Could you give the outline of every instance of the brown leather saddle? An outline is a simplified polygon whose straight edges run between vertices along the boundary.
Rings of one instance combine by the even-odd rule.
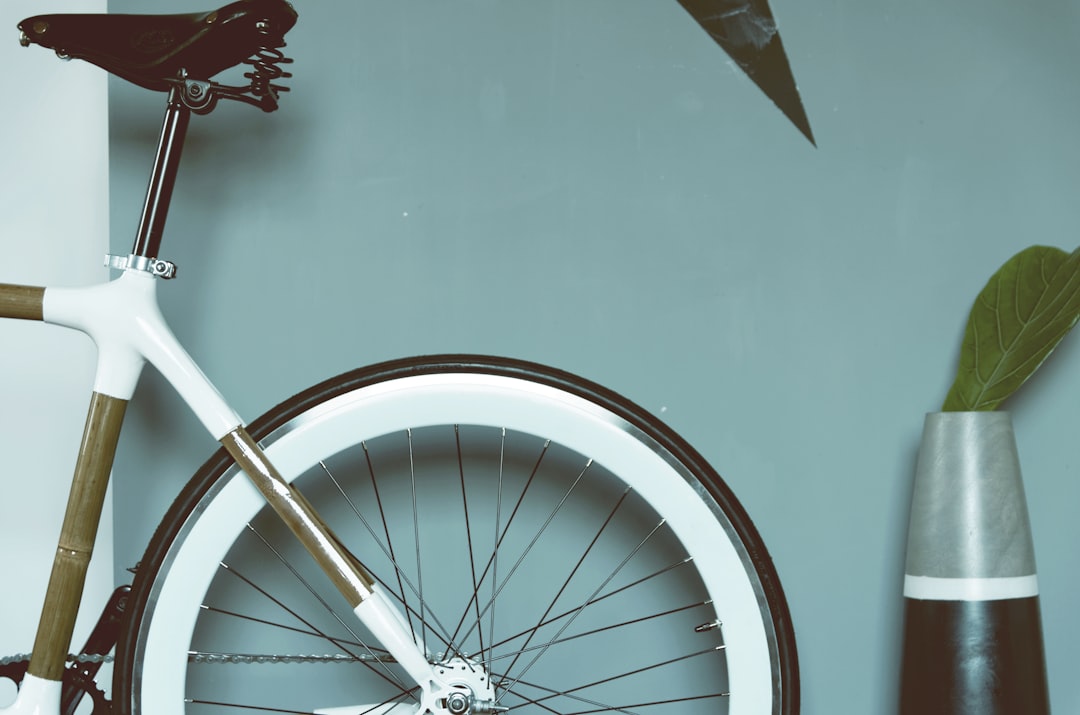
[[[297,13],[286,0],[238,0],[212,12],[162,15],[112,14],[56,14],[31,17],[19,23],[24,45],[34,43],[56,51],[61,57],[85,60],[138,85],[155,91],[167,91],[180,79],[189,78],[204,81],[258,54],[284,45],[284,35],[297,21]]]

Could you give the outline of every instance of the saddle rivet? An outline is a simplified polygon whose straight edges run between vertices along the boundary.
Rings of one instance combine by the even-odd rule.
[[[42,35],[46,33],[49,29],[49,25],[46,21],[42,20],[38,20],[33,24],[32,29],[33,33],[37,35]]]
[[[206,24],[212,24],[217,21],[218,13],[215,11],[210,14],[205,20]]]

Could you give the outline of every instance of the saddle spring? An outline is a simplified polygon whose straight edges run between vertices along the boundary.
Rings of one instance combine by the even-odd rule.
[[[286,45],[283,39],[272,41],[267,34],[267,43],[259,48],[251,58],[242,62],[252,67],[252,71],[244,73],[244,77],[250,80],[250,94],[257,98],[266,112],[277,108],[277,93],[289,91],[289,88],[275,82],[292,77],[291,73],[284,70],[280,65],[293,63],[293,59],[286,56],[280,49]],[[266,32],[261,26],[260,31]],[[267,108],[268,103],[273,106]]]
[[[259,29],[265,39],[252,56],[240,62],[251,67],[250,71],[244,72],[243,77],[250,81],[248,86],[231,86],[209,81],[182,77],[174,82],[180,87],[181,101],[196,114],[207,114],[215,107],[218,99],[222,98],[241,101],[258,107],[267,113],[278,109],[278,95],[282,92],[288,92],[289,88],[279,83],[283,79],[292,78],[292,74],[280,66],[292,63],[293,59],[286,56],[281,50],[286,44],[283,38],[271,36],[261,25]]]

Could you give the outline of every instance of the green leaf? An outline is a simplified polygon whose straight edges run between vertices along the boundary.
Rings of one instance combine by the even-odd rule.
[[[1080,248],[1070,254],[1053,247],[1033,246],[1013,256],[991,278],[976,300],[969,317],[961,349],[958,373],[942,407],[944,411],[992,410],[1019,388],[1035,371],[1080,318]]]

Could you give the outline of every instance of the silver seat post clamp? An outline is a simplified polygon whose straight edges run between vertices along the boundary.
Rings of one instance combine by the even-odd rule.
[[[177,269],[176,265],[170,261],[131,254],[127,256],[105,255],[105,266],[119,270],[133,270],[142,271],[163,279],[171,279],[175,277]]]

